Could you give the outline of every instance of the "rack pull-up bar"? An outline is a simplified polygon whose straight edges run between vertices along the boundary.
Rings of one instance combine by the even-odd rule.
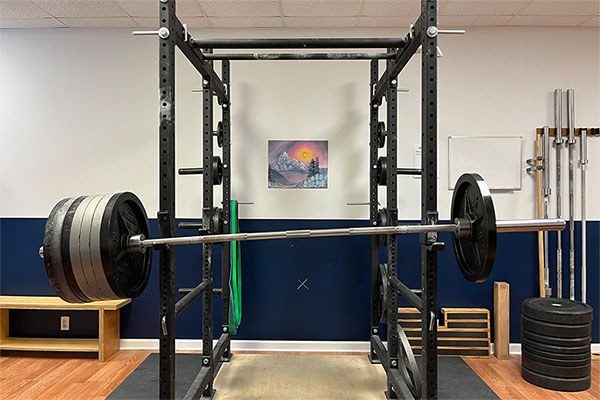
[[[190,38],[189,43],[193,46],[202,48],[221,49],[266,49],[270,48],[285,49],[322,48],[396,48],[400,48],[404,46],[405,42],[405,38],[240,38]]]
[[[391,59],[395,58],[395,53],[219,53],[217,54],[205,54],[204,57],[208,60],[362,60],[385,59]]]

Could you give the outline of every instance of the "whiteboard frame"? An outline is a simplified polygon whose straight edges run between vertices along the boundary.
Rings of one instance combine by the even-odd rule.
[[[451,148],[452,139],[520,139],[520,150],[519,159],[523,161],[523,143],[524,139],[523,136],[518,135],[508,136],[501,136],[497,135],[489,136],[454,136],[450,135],[448,138],[448,172],[447,176],[448,184],[448,190],[454,190],[454,186],[455,182],[451,182],[451,173],[452,169],[451,160],[451,156],[452,146]],[[523,177],[521,165],[520,164],[519,169],[521,172],[519,175],[519,183],[517,187],[511,188],[490,188],[491,191],[518,191],[522,190],[522,183]]]

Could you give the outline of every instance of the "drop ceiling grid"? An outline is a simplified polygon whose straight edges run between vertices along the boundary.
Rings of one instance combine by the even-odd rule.
[[[404,27],[413,22],[419,14],[420,0],[177,0],[178,14],[191,28],[222,27],[240,28],[265,27],[315,28],[340,27]],[[17,27],[158,27],[158,13],[157,0],[0,0],[0,27],[6,28]],[[518,25],[568,26],[598,26],[600,10],[600,1],[596,0],[439,0],[439,26],[495,26]]]

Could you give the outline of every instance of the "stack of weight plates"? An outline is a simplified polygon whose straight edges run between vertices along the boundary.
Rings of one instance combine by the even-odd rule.
[[[522,306],[521,325],[522,358],[521,375],[527,381],[537,386],[560,391],[580,391],[588,389],[591,384],[591,354],[590,350],[593,308],[583,303],[565,299],[547,298],[529,298],[524,301]]]
[[[139,234],[149,237],[149,227],[146,213],[140,200],[133,193],[123,192],[111,195],[83,196],[64,199],[53,208],[47,220],[44,234],[43,255],[46,271],[52,287],[63,300],[74,303],[137,297],[142,293],[149,279],[151,255],[150,250],[140,253],[128,251],[128,237]]]

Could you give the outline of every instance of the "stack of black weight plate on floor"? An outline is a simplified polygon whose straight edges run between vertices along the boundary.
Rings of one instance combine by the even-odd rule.
[[[580,391],[588,389],[591,384],[591,337],[593,308],[586,304],[565,299],[549,298],[528,298],[522,304],[521,325],[522,360],[521,375],[527,381],[535,385],[549,389],[561,391]]]

